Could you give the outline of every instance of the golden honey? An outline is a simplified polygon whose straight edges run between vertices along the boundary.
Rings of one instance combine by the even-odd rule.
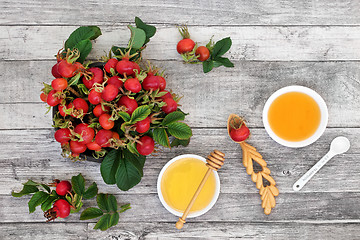
[[[307,94],[299,92],[288,92],[277,97],[272,103],[269,108],[268,115],[268,122],[273,132],[279,137],[288,141],[301,141],[311,137],[315,133],[319,126],[321,118],[320,108],[315,100]]]
[[[176,161],[169,166],[165,171],[161,180],[161,192],[166,203],[173,209],[180,212],[184,212],[184,211],[191,200],[205,174],[208,168],[203,161],[195,158],[183,158]],[[190,213],[205,209],[210,203],[214,196],[216,188],[216,181],[213,171],[209,177],[190,211]]]

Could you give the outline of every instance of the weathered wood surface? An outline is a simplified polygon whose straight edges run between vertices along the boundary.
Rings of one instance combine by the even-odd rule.
[[[251,129],[252,135],[249,143],[256,147],[266,160],[281,193],[293,193],[292,187],[293,183],[323,156],[328,150],[332,139],[339,135],[347,136],[352,144],[350,150],[345,154],[340,155],[330,161],[300,192],[359,192],[360,179],[358,175],[360,171],[360,165],[356,164],[360,153],[360,144],[357,140],[360,133],[360,128],[338,129],[326,129],[324,135],[315,143],[304,149],[293,149],[284,147],[272,141],[263,129]],[[89,162],[73,162],[60,156],[60,144],[55,141],[51,130],[11,130],[9,131],[0,131],[0,170],[0,185],[4,187],[0,188],[0,195],[7,195],[13,190],[21,190],[21,184],[30,178],[37,181],[50,182],[58,176],[62,176],[68,179],[79,172],[83,173],[86,179],[97,182],[101,191],[118,194],[119,190],[114,186],[110,187],[104,184],[100,174],[99,163]],[[147,159],[144,170],[144,177],[139,185],[129,191],[130,194],[137,194],[156,193],[156,185],[158,174],[167,161],[180,154],[194,153],[205,157],[214,149],[219,149],[225,153],[226,163],[219,172],[221,183],[221,193],[254,193],[258,192],[242,165],[242,155],[240,146],[229,139],[225,129],[194,129],[192,138],[189,146],[185,148],[181,147],[169,150],[162,148],[163,151],[156,156],[152,156]]]
[[[207,239],[357,239],[360,234],[360,167],[357,163],[360,155],[360,144],[357,139],[360,133],[360,66],[360,2],[348,0],[310,1],[243,1],[239,4],[232,1],[130,1],[97,2],[92,0],[73,3],[66,1],[0,1],[0,111],[0,219],[0,239],[190,239],[194,238]],[[95,43],[91,58],[96,59],[105,54],[113,44],[125,45],[130,34],[125,25],[133,23],[134,13],[148,23],[156,24],[158,31],[144,52],[144,57],[167,70],[169,88],[185,97],[181,100],[182,109],[190,114],[186,120],[193,128],[194,135],[189,147],[167,150],[148,158],[141,183],[124,194],[114,186],[105,186],[100,175],[98,162],[72,162],[60,156],[60,146],[53,138],[50,114],[45,115],[45,105],[38,99],[41,82],[51,82],[50,68],[55,62],[53,56],[71,32],[79,25],[100,25],[103,33]],[[21,189],[21,184],[28,179],[47,182],[55,178],[67,179],[80,172],[90,181],[98,182],[100,191],[115,194],[120,202],[130,202],[133,208],[121,215],[119,225],[105,232],[92,230],[96,221],[79,221],[79,213],[47,225],[39,209],[33,214],[28,214],[27,203],[28,197],[13,199],[9,192]],[[176,219],[162,207],[156,193],[157,177],[163,165],[171,158],[183,153],[193,153],[204,156],[216,148],[226,153],[226,163],[219,173],[221,181],[221,192],[218,202],[210,212],[198,218],[190,219],[183,231],[177,231],[174,226]],[[329,125],[324,134],[316,143],[301,149],[286,148],[272,141],[263,128],[261,114],[266,99],[279,88],[295,84],[312,88],[324,98],[329,108]],[[228,138],[225,126],[227,117],[231,112],[243,115],[248,119],[252,134],[250,141],[265,158],[281,192],[271,216],[263,215],[258,192],[241,163],[241,148]],[[216,40],[230,35],[234,45],[227,55],[236,64],[234,69],[219,68],[205,75],[200,66],[183,65],[174,47],[180,38],[175,25],[188,23],[193,38],[203,45],[213,35]],[[351,145],[350,151],[333,159],[298,193],[292,192],[292,184],[328,151],[331,140],[338,135],[350,137]],[[94,205],[90,200],[84,207]]]
[[[311,88],[318,92],[326,101],[329,111],[329,127],[360,127],[360,112],[356,106],[360,105],[359,91],[360,87],[360,68],[358,62],[251,62],[245,61],[235,62],[235,69],[219,68],[207,74],[202,73],[201,66],[185,65],[179,62],[167,61],[154,61],[155,64],[166,69],[168,88],[179,94],[184,96],[180,102],[184,111],[191,114],[185,120],[193,127],[225,127],[228,115],[233,112],[246,116],[250,127],[262,127],[262,109],[268,97],[279,88],[289,85],[303,85]],[[39,97],[43,82],[50,83],[52,79],[50,71],[54,61],[20,61],[0,62],[0,77],[3,82],[3,86],[0,97],[0,111],[11,114],[11,118],[6,114],[0,115],[0,129],[51,128],[51,114],[45,115],[46,109],[46,104],[42,103]],[[14,69],[27,69],[27,71],[19,71],[16,75],[16,81],[14,81]]]
[[[315,61],[338,60],[360,60],[360,26],[235,26],[195,26],[190,28],[190,33],[195,40],[205,45],[213,35],[216,41],[224,37],[231,36],[233,44],[228,54],[231,59],[236,60],[287,61]],[[74,26],[0,26],[0,58],[4,60],[47,60],[52,58],[62,46],[62,39],[66,39],[75,28]],[[157,32],[142,55],[148,59],[161,60],[182,60],[176,50],[176,45],[181,37],[176,27],[158,26]],[[89,57],[95,59],[108,53],[112,45],[126,46],[131,33],[125,25],[120,26],[101,26],[103,35],[98,38]]]
[[[192,25],[345,25],[358,25],[360,21],[360,6],[358,1],[345,0],[311,1],[295,1],[287,0],[279,1],[273,0],[269,1],[251,0],[236,2],[230,0],[220,1],[178,1],[174,0],[165,2],[153,0],[149,1],[133,1],[129,0],[119,1],[105,1],[100,6],[97,0],[79,1],[76,4],[63,0],[53,2],[42,0],[31,2],[25,0],[17,1],[1,1],[2,13],[0,17],[0,25],[86,25],[90,23],[101,25],[116,25],[120,23],[132,23],[135,14],[150,23],[169,24],[176,24],[186,23]]]
[[[346,224],[340,223],[335,223],[330,226],[325,223],[251,223],[234,222],[230,224],[221,222],[186,223],[184,231],[180,231],[174,228],[174,223],[160,223],[156,222],[136,224],[128,223],[122,223],[108,231],[104,232],[93,230],[94,223],[58,223],[54,222],[49,224],[33,223],[5,224],[0,224],[0,238],[12,240],[25,240],[30,239],[35,240],[54,239],[71,240],[76,239],[83,240],[81,239],[97,240],[101,239],[108,240],[114,240],[161,239],[165,240],[178,239],[204,239],[205,237],[213,239],[272,239],[297,240],[298,239],[342,239],[355,240],[360,234],[360,228],[359,223]]]

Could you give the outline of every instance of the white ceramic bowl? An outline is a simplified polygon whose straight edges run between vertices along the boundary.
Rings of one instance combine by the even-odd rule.
[[[270,137],[281,145],[294,148],[304,147],[309,145],[316,141],[323,133],[325,131],[328,121],[328,110],[325,102],[321,96],[313,90],[309,88],[301,86],[293,85],[295,86],[288,86],[280,89],[271,95],[265,104],[263,111],[263,123],[266,130]],[[289,92],[300,92],[306,94],[315,100],[319,107],[321,116],[320,123],[315,133],[310,137],[304,140],[300,141],[288,141],[281,138],[276,135],[272,130],[268,121],[268,114],[269,108],[273,101],[281,95]]]
[[[206,163],[206,159],[200,156],[192,154],[183,154],[185,155],[180,155],[170,160],[162,169],[158,177],[157,184],[157,190],[159,198],[163,206],[171,213],[177,216],[181,217],[183,213],[176,210],[175,210],[168,205],[164,199],[161,190],[161,180],[164,173],[170,165],[174,163],[174,162],[184,158],[195,158],[200,160]],[[204,214],[212,208],[216,202],[218,198],[220,191],[220,182],[218,174],[215,170],[214,172],[213,170],[215,178],[216,186],[215,192],[213,198],[209,204],[208,206],[201,210],[190,213],[187,217],[188,218],[198,217],[199,216]]]

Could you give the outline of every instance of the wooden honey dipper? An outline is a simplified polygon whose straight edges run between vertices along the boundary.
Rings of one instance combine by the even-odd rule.
[[[197,198],[205,184],[212,171],[212,170],[216,171],[221,168],[221,167],[224,163],[224,158],[225,154],[217,150],[215,150],[207,157],[206,161],[206,165],[208,169],[201,182],[199,186],[193,196],[190,202],[184,212],[181,218],[180,217],[177,223],[176,222],[176,227],[177,229],[181,229],[186,221],[185,220]]]

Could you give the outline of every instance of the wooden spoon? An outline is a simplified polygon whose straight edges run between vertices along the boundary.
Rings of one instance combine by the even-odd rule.
[[[230,114],[227,124],[228,135],[234,142],[239,143],[242,149],[243,155],[243,164],[246,169],[247,174],[251,175],[251,180],[256,183],[256,186],[259,190],[259,194],[261,195],[262,205],[264,209],[264,213],[267,215],[271,213],[272,208],[274,208],[276,204],[275,197],[279,195],[279,190],[277,189],[275,180],[270,176],[270,171],[267,167],[267,163],[263,159],[260,153],[257,152],[255,147],[252,146],[244,141],[239,142],[235,141],[231,138],[230,132],[232,128],[230,122],[234,121],[235,125],[239,124],[243,119],[235,114]],[[253,165],[253,161],[257,162],[262,168],[262,171],[254,172]],[[263,179],[266,179],[270,185],[264,186]]]

